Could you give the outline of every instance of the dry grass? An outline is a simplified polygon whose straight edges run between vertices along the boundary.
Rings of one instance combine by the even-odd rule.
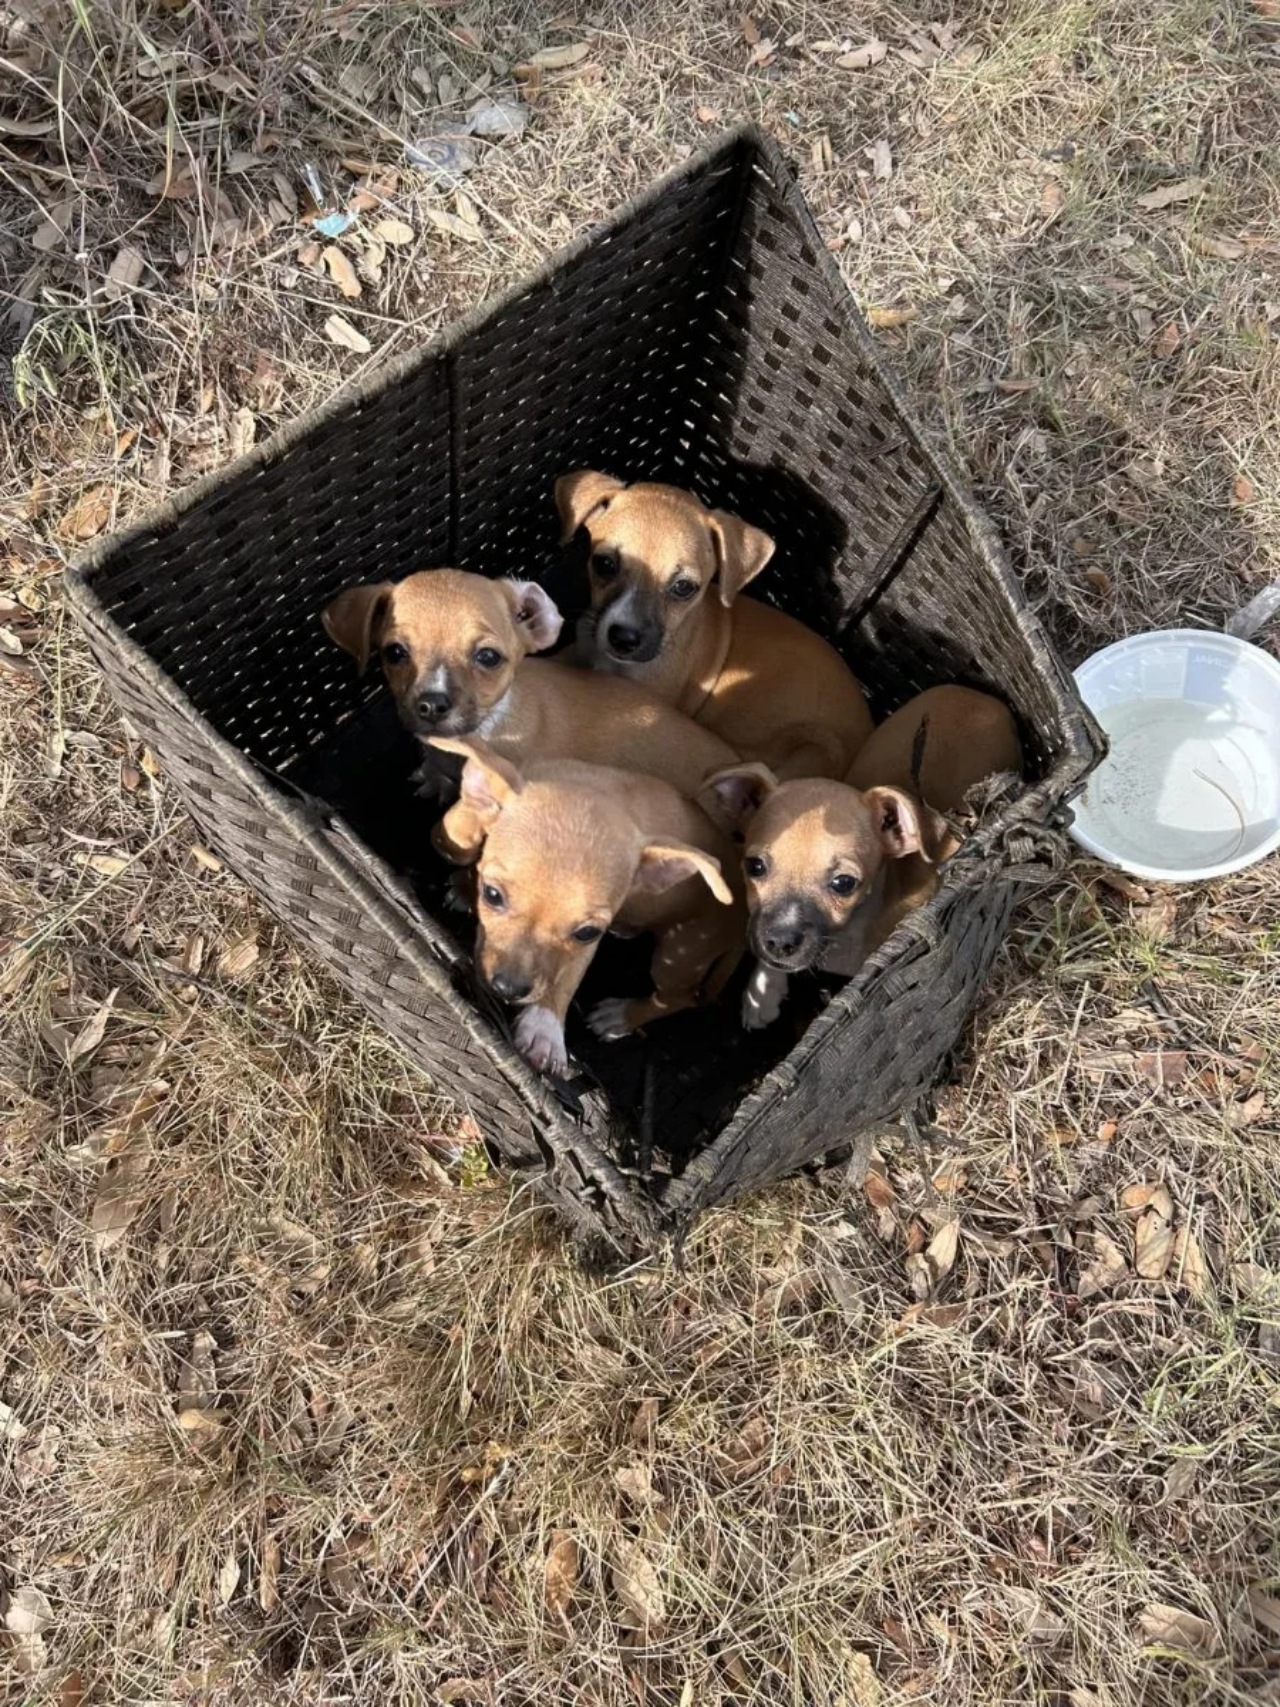
[[[0,327],[1,597],[26,604],[24,659],[0,666],[5,1129],[0,1137],[0,1402],[0,1588],[47,1596],[46,1671],[20,1675],[29,1644],[0,1657],[8,1699],[76,1703],[845,1703],[1131,1707],[1280,1700],[1280,1302],[1265,1276],[1280,1274],[1277,869],[1144,905],[1084,869],[1022,917],[939,1119],[951,1142],[931,1160],[889,1144],[876,1207],[841,1177],[789,1185],[705,1224],[683,1269],[598,1281],[573,1268],[545,1220],[491,1178],[451,1112],[232,880],[191,853],[192,831],[121,725],[59,605],[59,559],[80,497],[122,521],[361,369],[320,330],[341,309],[381,354],[422,336],[652,177],[721,117],[758,116],[790,141],[820,220],[864,303],[917,312],[887,339],[1003,527],[1033,594],[1071,657],[1124,629],[1177,620],[1214,623],[1278,569],[1278,76],[1275,5],[992,2],[961,20],[982,58],[918,70],[894,55],[862,75],[795,44],[751,70],[735,7],[619,5],[595,14],[587,69],[545,87],[527,136],[491,150],[470,181],[481,241],[438,232],[422,180],[403,173],[391,209],[418,233],[350,303],[296,260],[305,236],[280,201],[308,160],[347,186],[341,156],[394,161],[428,105],[414,67],[466,86],[487,62],[589,32],[524,6],[76,5],[7,0],[3,117],[54,122],[46,137],[0,134],[0,258],[12,295]],[[803,4],[756,14],[775,41],[904,36],[929,16]],[[1139,1214],[1120,1194],[1163,1181],[1177,1238],[1165,1279],[1132,1273]],[[959,1249],[929,1308],[912,1316],[906,1254],[958,1220]],[[138,282],[109,301],[99,287],[123,243],[144,258]],[[1144,212],[1136,197],[1194,175],[1199,198]],[[147,185],[195,161],[203,188],[163,201]],[[880,136],[895,158],[887,184],[861,175]],[[1106,1235],[1127,1260],[1090,1289]],[[75,1035],[114,990],[100,1041]],[[41,253],[32,236],[54,214],[67,234]]]

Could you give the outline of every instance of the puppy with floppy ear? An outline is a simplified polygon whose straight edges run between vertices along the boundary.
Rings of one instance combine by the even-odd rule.
[[[588,1020],[601,1037],[622,1037],[651,1021],[715,998],[741,956],[745,921],[730,843],[699,808],[658,779],[575,762],[534,761],[517,768],[480,740],[435,738],[434,744],[464,759],[459,803],[445,816],[448,841],[479,853],[477,971],[499,998],[518,1007],[515,1044],[536,1069],[563,1077],[569,1066],[563,1024],[571,1001],[606,931],[654,933],[653,994],[646,999],[603,1001]]]
[[[750,944],[760,961],[744,996],[743,1023],[753,1030],[776,1019],[790,973],[810,968],[851,976],[909,912],[931,898],[939,884],[938,865],[956,851],[959,841],[935,808],[956,810],[971,787],[996,771],[1021,770],[1022,754],[1012,716],[998,700],[968,689],[944,686],[917,696],[881,726],[855,762],[846,784],[812,780],[783,783],[760,765],[734,767],[711,778],[706,786],[730,821],[744,828],[743,867],[747,884]]]
[[[598,471],[584,470],[560,477],[555,487],[565,544],[582,528],[590,538],[590,607],[578,627],[578,654],[591,668],[636,680],[716,733],[746,757],[767,762],[782,776],[842,776],[873,727],[861,689],[835,650],[802,623],[742,593],[773,557],[774,542],[765,532],[726,512],[709,509],[678,488],[645,482],[629,486]]]
[[[581,671],[555,661],[529,656],[555,643],[563,622],[555,605],[537,583],[493,580],[456,570],[438,569],[415,573],[402,582],[348,588],[322,613],[326,631],[364,667],[377,656],[403,723],[425,743],[432,735],[479,735],[517,764],[529,756],[570,758],[648,772],[691,794],[710,771],[735,762],[736,750],[636,684]],[[451,794],[457,782],[454,764],[431,752],[418,778],[426,793]]]

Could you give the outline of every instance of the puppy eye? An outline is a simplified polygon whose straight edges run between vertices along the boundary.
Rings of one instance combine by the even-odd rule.
[[[603,581],[608,581],[616,577],[619,572],[620,565],[618,556],[611,552],[597,552],[592,557],[591,564],[592,570],[598,580]]]
[[[481,898],[486,905],[495,910],[502,910],[505,906],[505,899],[501,891],[493,885],[486,883],[481,886]]]
[[[598,941],[603,934],[602,928],[594,925],[587,924],[579,927],[571,933],[574,941],[583,944],[589,944]]]
[[[696,579],[682,575],[670,585],[668,592],[670,597],[679,602],[685,602],[693,598],[699,590],[700,583]]]
[[[765,876],[768,869],[768,862],[764,857],[757,855],[751,855],[744,858],[744,871],[749,878],[757,880]]]
[[[504,659],[502,654],[496,649],[492,647],[482,647],[474,654],[474,661],[478,667],[488,670],[494,669],[503,663]]]
[[[382,647],[381,656],[384,663],[393,666],[401,665],[409,661],[409,650],[400,642],[390,642]]]
[[[842,873],[833,876],[829,881],[828,886],[831,892],[841,897],[847,897],[853,894],[859,886],[860,879],[852,874]]]

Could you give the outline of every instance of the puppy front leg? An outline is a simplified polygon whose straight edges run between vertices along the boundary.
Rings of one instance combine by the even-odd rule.
[[[720,931],[705,918],[682,921],[659,935],[651,970],[655,988],[651,996],[637,999],[613,998],[598,1003],[588,1016],[589,1027],[603,1040],[617,1040],[658,1019],[701,1005],[709,975],[725,951]]]
[[[748,1030],[763,1030],[778,1020],[788,987],[790,975],[759,960],[754,967],[743,994],[741,1020],[743,1027]]]
[[[514,1029],[515,1042],[519,1051],[535,1070],[559,1078],[567,1077],[569,1070],[564,1024],[569,1005],[585,972],[585,966],[580,966],[553,982],[546,1004],[529,1006],[520,1010]]]

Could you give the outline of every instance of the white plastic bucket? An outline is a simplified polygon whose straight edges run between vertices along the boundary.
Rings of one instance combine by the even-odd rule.
[[[1229,635],[1193,630],[1172,630],[1131,636],[1092,656],[1074,673],[1079,692],[1110,738],[1111,750],[1074,806],[1073,837],[1089,852],[1143,879],[1182,881],[1219,877],[1241,870],[1280,848],[1280,665],[1259,648]]]

